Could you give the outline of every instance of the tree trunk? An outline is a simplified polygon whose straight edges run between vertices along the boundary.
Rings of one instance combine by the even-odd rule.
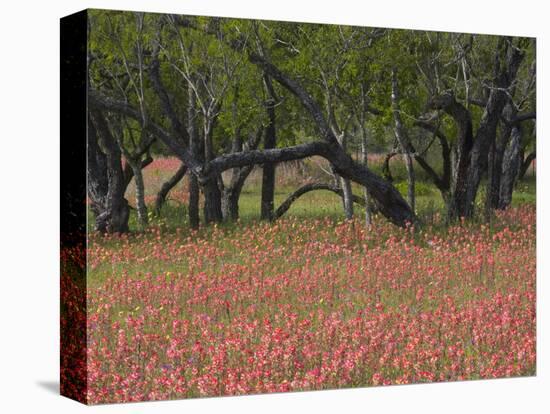
[[[160,215],[161,210],[166,200],[168,194],[183,178],[188,168],[182,163],[176,172],[163,184],[161,188],[157,194],[155,202],[155,214]]]
[[[123,169],[124,178],[125,186],[127,187],[130,183],[134,175],[133,169],[131,167],[129,163],[127,163]],[[153,162],[153,158],[149,155],[147,155],[146,158],[141,161],[141,168],[142,170]]]
[[[397,155],[397,151],[395,149],[386,154],[382,167],[382,175],[387,182],[392,182],[394,181],[393,177],[391,173],[390,162],[392,158],[396,155]]]
[[[511,44],[511,40],[502,38],[498,44],[495,59],[495,77],[493,81],[495,88],[491,89],[485,108],[470,155],[470,162],[466,179],[466,192],[463,212],[465,217],[473,217],[475,201],[481,177],[487,167],[489,149],[496,139],[497,127],[508,98],[506,91],[515,79],[519,66],[523,59],[524,53],[521,49]]]
[[[454,118],[458,126],[457,163],[455,170],[456,175],[449,205],[449,219],[455,219],[461,217],[472,217],[474,213],[475,201],[481,177],[487,169],[488,157],[489,150],[496,140],[497,127],[505,105],[508,98],[506,92],[516,77],[519,66],[525,53],[520,48],[512,45],[512,38],[500,38],[494,58],[494,77],[492,81],[494,87],[490,89],[489,94],[478,129],[473,140],[471,113],[464,106],[457,102],[453,94],[448,92],[433,98],[430,103],[431,109],[442,109]]]
[[[121,159],[121,152],[110,131],[106,120],[103,115],[98,111],[92,112],[92,121],[98,134],[102,141],[105,152],[107,169],[107,176],[108,188],[104,210],[96,217],[96,229],[101,232],[106,233],[124,233],[128,231],[129,207],[124,195],[126,189]]]
[[[520,157],[521,139],[521,132],[519,124],[512,128],[511,133],[511,138],[505,150],[503,157],[502,170],[502,174],[500,182],[499,195],[499,203],[497,207],[499,209],[506,209],[511,203],[514,186],[517,179],[521,163]]]
[[[204,205],[203,209],[205,221],[207,223],[223,221],[222,206],[221,208],[222,193],[218,182],[222,182],[220,173],[210,173],[204,184],[202,186],[204,197]],[[216,117],[210,118],[207,113],[204,120],[204,169],[208,171],[208,164],[214,158],[214,153],[212,136]]]
[[[362,119],[361,124],[361,131],[362,135],[361,148],[361,154],[363,165],[368,169],[368,146],[367,148],[368,141],[367,130]],[[370,208],[369,195],[367,188],[363,187],[364,196],[365,204],[365,223],[368,229],[371,227],[372,221]]]
[[[229,186],[223,190],[222,207],[223,217],[225,221],[234,221],[239,219],[239,201],[243,186],[247,178],[255,167],[252,165],[242,167],[239,169],[234,169],[232,178]]]
[[[457,142],[453,153],[452,170],[451,189],[447,206],[447,220],[453,221],[465,215],[466,181],[468,172],[470,153],[473,146],[473,131],[471,115],[469,111],[461,104],[457,101],[452,93],[445,93],[432,99],[429,105],[432,109],[442,109],[454,119],[458,127]]]
[[[354,211],[352,197],[353,199],[352,189],[350,180],[342,177],[340,177],[341,182],[343,206],[346,220],[350,220],[353,219]]]
[[[196,99],[195,94],[192,88],[188,86],[188,99],[187,118],[188,124],[189,150],[192,157],[198,162],[202,158],[200,155],[200,142],[197,128],[196,113]],[[192,173],[189,176],[189,202],[188,211],[190,226],[194,229],[198,228],[200,224],[199,201],[200,190],[197,176]]]
[[[148,215],[147,208],[145,202],[144,184],[141,166],[141,160],[136,161],[129,161],[131,167],[134,175],[135,187],[135,194],[137,215],[139,224],[141,229],[145,229],[148,224]]]
[[[200,223],[199,202],[199,195],[200,191],[197,177],[193,174],[189,174],[189,202],[188,211],[190,226],[195,229],[199,227]]]
[[[496,178],[495,176],[496,174],[496,142],[493,142],[488,152],[487,173],[486,196],[484,209],[485,222],[490,222],[491,220],[494,200],[494,190]]]
[[[489,167],[488,174],[488,179],[490,184],[488,188],[490,191],[490,209],[497,209],[500,203],[500,190],[503,171],[503,165],[504,153],[509,140],[504,137],[500,137],[495,144],[495,148],[490,153]],[[508,133],[508,138],[511,136]]]
[[[490,206],[486,206],[486,208],[499,209],[501,204],[500,201],[500,191],[502,178],[504,173],[503,169],[504,155],[511,141],[512,131],[515,127],[513,120],[517,116],[517,111],[513,104],[508,101],[503,110],[502,116],[505,120],[500,129],[500,133],[496,138],[494,148],[491,149],[489,156],[488,183],[489,181],[488,189],[490,197]],[[486,217],[488,214],[486,211]]]
[[[410,207],[413,212],[415,211],[415,177],[412,157],[410,151],[410,141],[406,134],[401,119],[399,105],[399,94],[396,71],[392,70],[392,108],[395,124],[395,134],[398,141],[403,152],[406,165],[408,180],[408,200]]]
[[[263,163],[262,179],[261,202],[261,220],[272,220],[274,209],[275,173],[276,163]],[[276,147],[276,116],[275,111],[276,97],[270,76],[266,74],[264,76],[264,83],[268,97],[266,104],[266,109],[269,121],[264,137],[264,149],[271,149]]]
[[[353,219],[354,212],[353,201],[353,196],[351,182],[349,178],[343,177],[335,173],[335,178],[337,183],[342,190],[342,200],[343,208],[346,220],[350,220]],[[344,153],[347,153],[347,137],[345,131],[341,131],[337,137],[338,142],[342,149]]]
[[[239,208],[238,204],[240,195],[240,191],[236,189],[232,189],[226,188],[223,192],[221,201],[223,220],[226,221],[235,221],[239,219]]]
[[[107,160],[106,156],[98,145],[98,141],[97,132],[94,124],[88,115],[88,129],[87,152],[87,163],[88,181],[87,185],[88,195],[90,199],[92,211],[96,217],[101,214],[106,208],[108,187]]]
[[[220,222],[223,220],[223,216],[221,206],[221,193],[218,184],[217,180],[218,176],[211,175],[208,180],[204,183],[202,187],[204,194],[204,215],[205,223]]]
[[[408,178],[408,201],[412,211],[415,212],[415,178],[414,169],[412,159],[410,153],[405,154],[406,167]]]

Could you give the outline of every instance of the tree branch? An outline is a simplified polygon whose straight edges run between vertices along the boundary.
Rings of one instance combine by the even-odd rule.
[[[335,185],[331,184],[319,183],[308,183],[299,188],[289,195],[286,200],[282,202],[275,212],[273,218],[274,220],[279,218],[287,212],[290,208],[292,204],[302,196],[312,191],[321,190],[325,190],[330,191],[342,197],[343,195],[343,190],[339,187]],[[365,207],[365,199],[356,195],[352,195],[353,202],[358,204]]]

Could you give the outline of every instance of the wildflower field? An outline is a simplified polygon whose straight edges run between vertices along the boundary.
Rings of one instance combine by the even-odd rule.
[[[404,232],[380,220],[369,232],[359,221],[342,223],[329,219],[297,219],[289,217],[272,224],[257,223],[242,229],[217,227],[198,232],[186,230],[169,232],[157,227],[140,234],[90,239],[88,263],[88,393],[89,403],[118,402],[304,390],[535,375],[535,208],[525,205],[499,214],[491,226],[458,225],[441,230],[436,227]]]

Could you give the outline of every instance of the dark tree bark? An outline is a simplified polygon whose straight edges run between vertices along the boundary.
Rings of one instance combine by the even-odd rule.
[[[487,166],[489,149],[495,143],[497,128],[503,110],[508,98],[506,91],[511,85],[515,78],[520,65],[525,54],[517,46],[511,45],[512,39],[502,38],[499,44],[495,59],[495,72],[494,87],[491,88],[487,102],[470,155],[470,161],[466,181],[467,192],[465,196],[463,216],[472,217],[474,213],[475,200],[481,177]]]
[[[252,171],[253,167],[254,166],[250,165],[235,170],[239,170],[233,174],[231,181],[228,187],[224,188],[222,199],[222,210],[224,221],[236,221],[239,217],[239,205],[238,205],[242,189],[246,179]]]
[[[189,177],[189,204],[188,211],[190,226],[195,229],[199,227],[200,223],[199,200],[200,190],[197,177],[192,174]]]
[[[252,170],[254,166],[246,166],[244,167],[231,169],[231,176],[229,185],[224,187],[222,193],[221,207],[224,221],[236,221],[239,217],[239,208],[238,204],[242,188],[246,179]],[[238,128],[232,144],[231,152],[234,153],[241,152],[243,148],[242,140],[240,134],[240,128]]]
[[[115,135],[117,144],[124,157],[126,164],[123,169],[124,183],[126,189],[132,177],[134,178],[135,186],[135,199],[138,223],[141,229],[147,228],[148,220],[148,216],[147,207],[145,203],[145,193],[142,169],[152,161],[151,155],[147,155],[146,159],[142,159],[143,155],[147,154],[154,139],[149,135],[145,131],[142,124],[141,136],[138,145],[131,151],[126,147],[123,138],[123,132],[121,124],[117,129]],[[128,128],[130,135],[132,135],[132,131]]]
[[[183,178],[187,170],[186,165],[182,163],[176,172],[165,182],[163,184],[157,194],[155,202],[155,214],[159,215],[169,193]]]
[[[492,215],[494,199],[494,187],[496,179],[496,164],[497,160],[496,153],[496,143],[497,142],[493,141],[488,151],[487,172],[486,197],[484,209],[484,217],[486,222],[490,222]]]
[[[511,204],[514,186],[518,176],[521,162],[520,158],[521,138],[521,132],[519,124],[512,127],[510,132],[511,138],[503,154],[502,167],[502,173],[499,185],[499,191],[498,204],[496,208],[504,210]]]
[[[229,184],[223,189],[222,198],[222,210],[224,221],[236,221],[239,217],[239,200],[244,183],[254,168],[254,164],[250,164],[242,167],[231,169],[231,178]],[[255,150],[259,144],[263,133],[263,129],[261,126],[256,133],[246,142],[246,150]],[[243,143],[240,135],[240,131],[238,131],[233,142],[231,153],[238,153],[243,151]]]
[[[261,164],[267,161],[280,162],[306,158],[317,155],[327,159],[333,166],[336,173],[368,188],[379,211],[393,223],[399,226],[404,226],[408,223],[413,223],[416,219],[406,202],[397,190],[389,183],[359,163],[355,162],[349,155],[342,151],[340,145],[317,141],[311,143],[298,145],[291,147],[269,150],[258,150],[246,151],[241,153],[220,155],[210,163],[210,169],[218,171],[223,171],[230,168],[239,167],[252,164]]]
[[[94,124],[91,120],[91,116],[89,114],[88,120],[87,162],[88,182],[88,193],[91,203],[91,208],[95,216],[99,215],[106,209],[108,188],[107,157],[101,149],[98,142],[97,132]]]
[[[204,196],[204,206],[203,208],[205,223],[219,222],[223,222],[222,201],[222,190],[219,185],[224,183],[221,179],[221,172],[211,172],[205,181],[199,183],[202,188]],[[210,119],[205,119],[203,132],[204,136],[204,170],[208,171],[210,161],[214,158],[214,156],[212,137],[215,120],[215,118]]]
[[[345,178],[341,177],[342,198],[345,217],[348,220],[352,220],[354,215],[353,200],[353,196],[351,183],[350,179]]]
[[[205,174],[203,166],[199,159],[193,155],[189,148],[184,145],[178,137],[171,134],[153,121],[149,119],[144,127],[146,131],[154,135],[170,149],[174,155],[187,165],[190,170],[198,177],[204,177]],[[142,117],[138,111],[126,102],[103,96],[94,90],[89,90],[88,95],[88,104],[97,110],[103,110],[115,112],[127,116],[136,120],[141,121]]]
[[[394,179],[391,172],[390,163],[391,159],[399,153],[394,148],[393,150],[387,153],[384,159],[382,167],[382,174],[384,179],[391,183],[395,180]]]
[[[415,154],[415,159],[417,162],[429,176],[441,193],[444,200],[448,200],[449,192],[451,188],[452,163],[451,160],[451,151],[448,138],[440,131],[439,127],[426,121],[418,120],[414,124],[423,129],[432,133],[438,140],[441,150],[441,156],[443,163],[442,167],[443,167],[442,175],[440,177],[422,156],[423,155],[417,153],[413,146],[411,152]]]
[[[456,154],[453,171],[452,185],[450,197],[448,205],[448,219],[454,220],[464,215],[465,208],[466,186],[466,177],[468,170],[470,152],[473,146],[473,133],[471,116],[469,111],[461,104],[457,101],[452,93],[446,93],[432,99],[428,106],[434,109],[441,109],[453,118],[457,124],[458,130],[456,148]]]
[[[498,124],[508,98],[507,91],[514,80],[524,55],[520,48],[511,44],[512,40],[508,38],[502,38],[499,42],[495,55],[493,84],[485,87],[489,90],[487,99],[484,103],[484,111],[474,138],[472,127],[472,118],[470,112],[461,104],[457,102],[453,94],[448,92],[433,98],[429,105],[434,109],[442,109],[454,119],[458,127],[458,135],[453,185],[449,206],[448,217],[452,220],[462,217],[473,217],[475,201],[481,177],[487,170],[489,150],[495,143]]]
[[[124,195],[126,188],[122,166],[120,149],[110,131],[106,120],[100,111],[91,111],[91,120],[94,124],[94,128],[105,152],[108,189],[105,199],[105,204],[103,209],[96,217],[96,230],[105,233],[124,233],[128,231],[129,207]]]
[[[276,169],[276,163],[267,163],[263,164],[262,179],[261,202],[261,220],[272,220],[274,209],[275,173]],[[266,109],[269,121],[264,136],[264,149],[272,149],[276,147],[276,121],[275,106],[277,98],[269,75],[264,74],[264,83],[268,97],[266,104]]]
[[[204,215],[205,223],[220,222],[223,220],[223,215],[221,207],[221,194],[220,189],[218,185],[217,179],[211,178],[203,184],[202,187],[204,194]]]
[[[501,193],[506,199],[511,198],[513,188],[518,172],[517,168],[519,157],[519,149],[517,145],[521,146],[521,133],[518,134],[520,122],[517,121],[517,110],[514,104],[509,101],[505,106],[502,112],[502,118],[503,122],[500,129],[500,133],[497,137],[496,144],[490,154],[489,165],[487,173],[489,197],[490,203],[486,208],[497,209],[502,209],[509,204],[509,201],[501,203],[500,197]],[[505,153],[508,151],[506,165],[504,165]],[[513,177],[509,176],[513,169]],[[510,156],[517,158],[512,160]],[[508,188],[509,184],[513,187]]]

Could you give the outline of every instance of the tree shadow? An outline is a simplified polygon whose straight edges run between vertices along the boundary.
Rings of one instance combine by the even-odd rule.
[[[59,381],[37,381],[36,384],[40,387],[49,392],[54,394],[59,395],[60,391],[60,386]]]

